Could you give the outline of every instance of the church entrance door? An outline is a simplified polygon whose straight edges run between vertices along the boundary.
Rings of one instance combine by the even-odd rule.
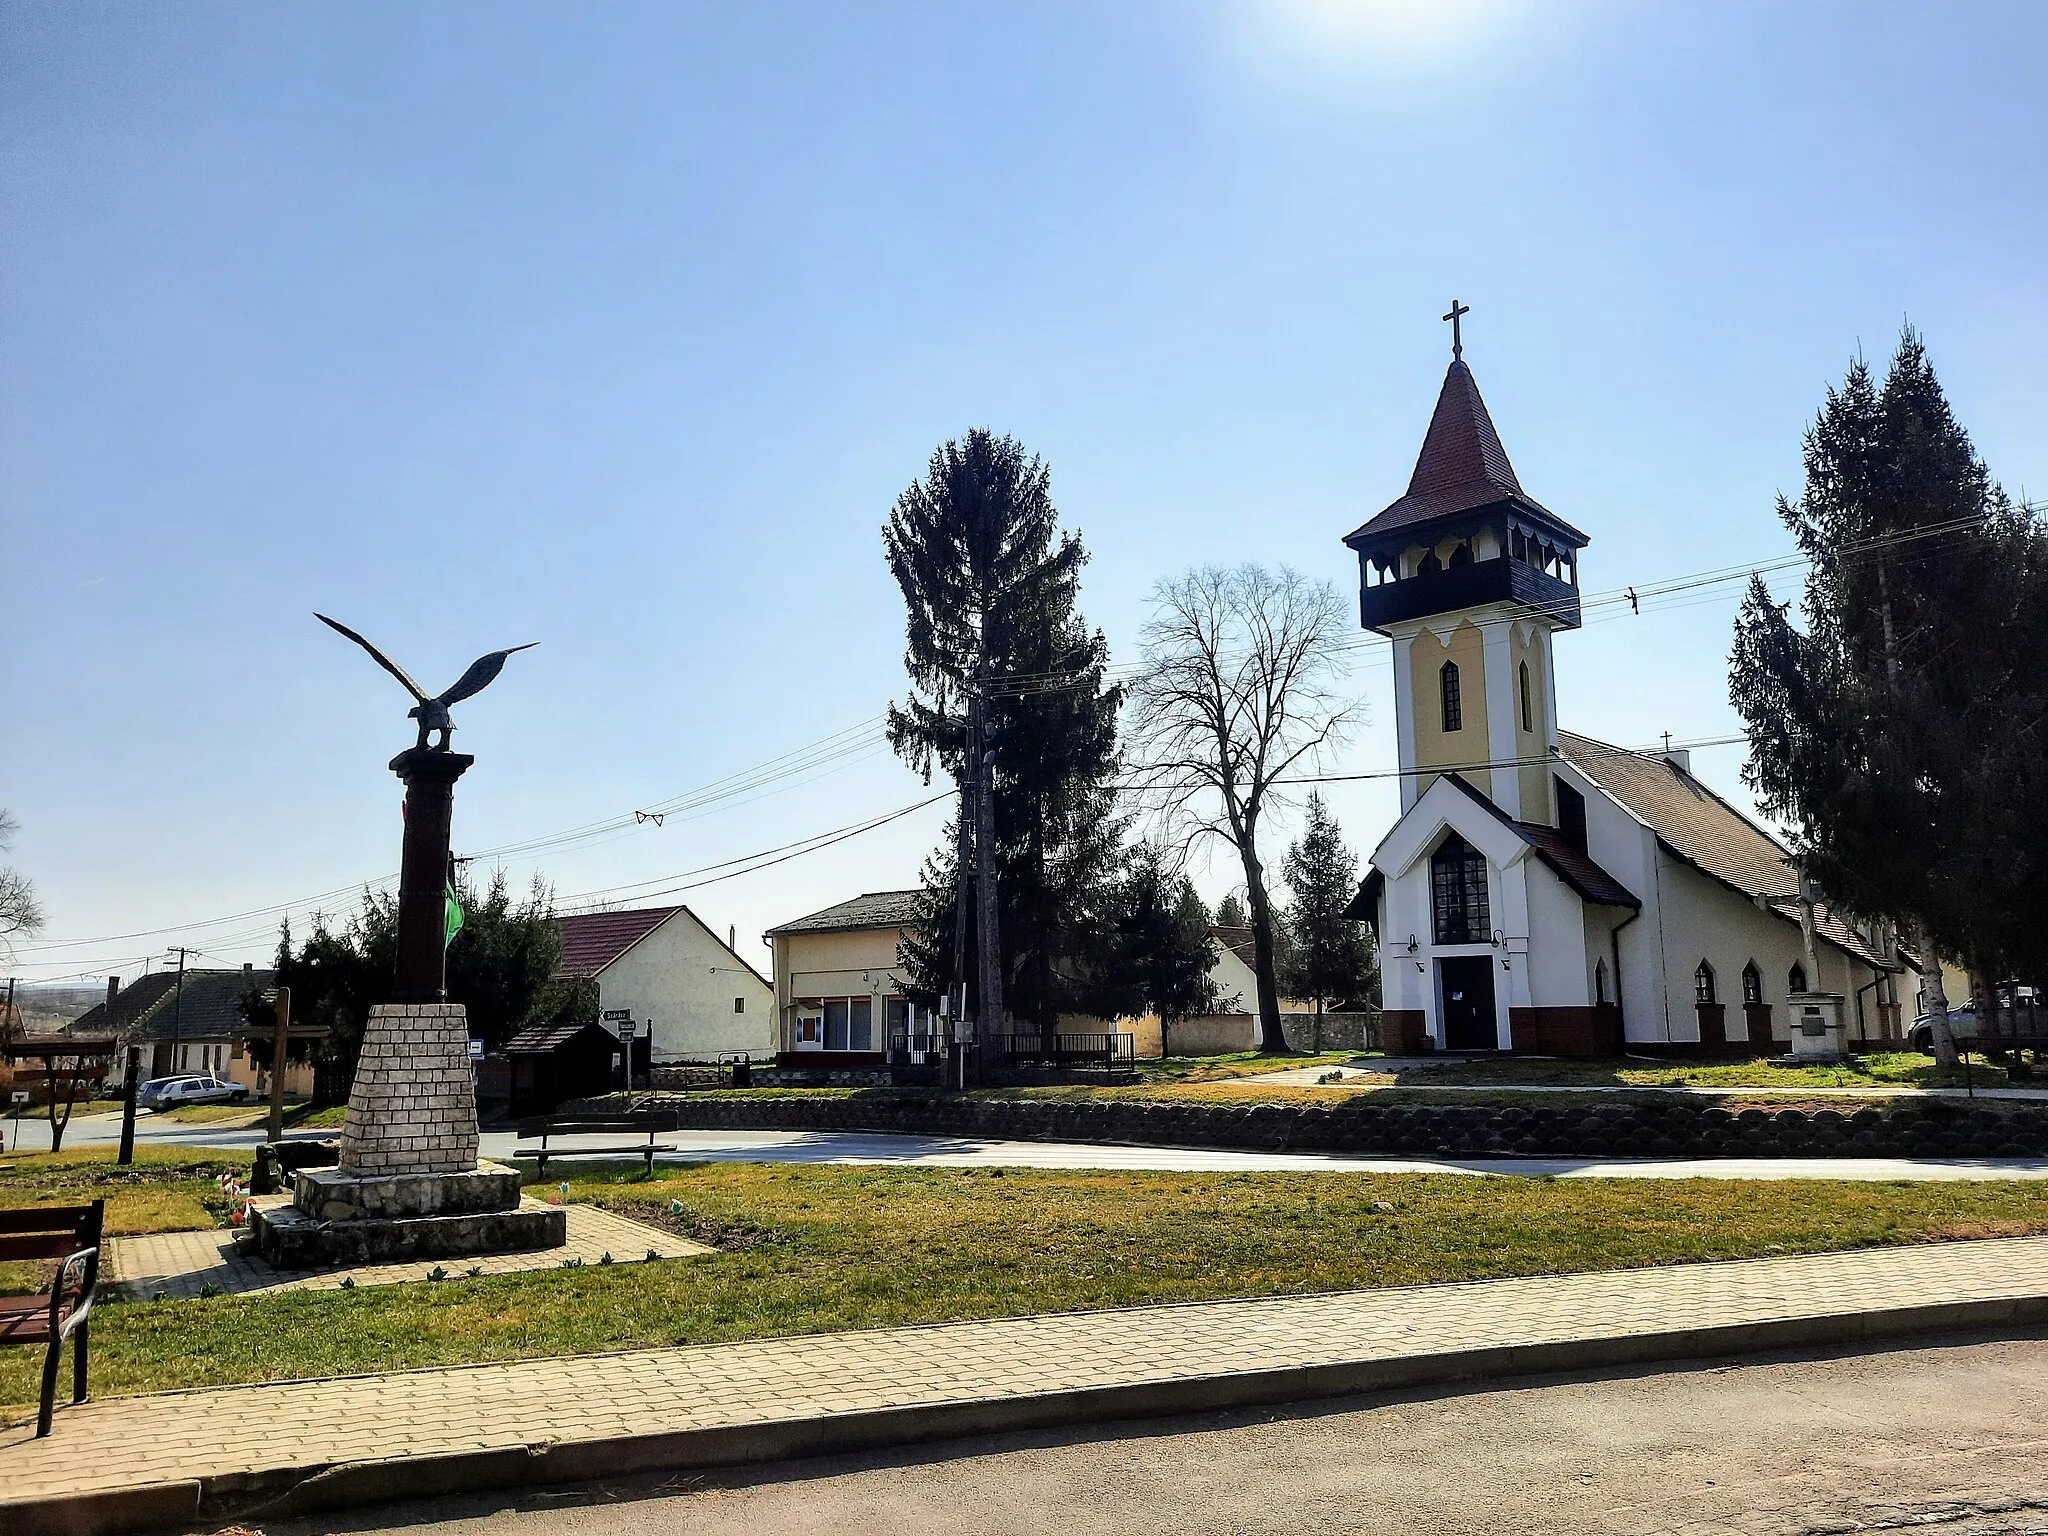
[[[1492,957],[1487,955],[1439,958],[1438,962],[1445,1050],[1492,1050],[1498,1048]]]

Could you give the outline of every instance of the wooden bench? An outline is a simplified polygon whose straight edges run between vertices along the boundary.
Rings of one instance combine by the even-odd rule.
[[[677,1150],[673,1144],[657,1141],[658,1135],[678,1129],[676,1115],[664,1116],[638,1116],[627,1118],[568,1116],[538,1118],[522,1121],[519,1127],[520,1145],[514,1149],[514,1158],[532,1157],[536,1162],[538,1175],[544,1178],[550,1158],[573,1158],[639,1156],[649,1176],[657,1153]],[[644,1133],[645,1140],[618,1144],[549,1149],[549,1136],[619,1135]]]
[[[20,1297],[0,1297],[0,1345],[46,1345],[37,1432],[39,1438],[51,1434],[60,1354],[65,1339],[73,1339],[73,1403],[87,1400],[88,1321],[97,1287],[105,1201],[79,1206],[47,1206],[0,1210],[0,1261],[59,1260],[49,1293]]]

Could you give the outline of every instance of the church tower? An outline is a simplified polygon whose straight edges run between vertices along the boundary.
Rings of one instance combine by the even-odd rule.
[[[1580,627],[1577,553],[1589,539],[1523,492],[1463,356],[1459,321],[1468,308],[1453,303],[1454,353],[1406,493],[1343,540],[1360,557],[1360,623],[1392,640],[1402,811],[1410,808],[1440,772],[1455,770],[1513,820],[1557,825],[1549,761],[1558,747],[1551,640],[1557,631]]]

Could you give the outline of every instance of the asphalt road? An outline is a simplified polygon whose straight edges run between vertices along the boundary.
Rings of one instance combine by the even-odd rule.
[[[419,1502],[300,1521],[263,1521],[268,1536],[342,1532],[401,1536],[809,1536],[813,1533],[887,1533],[891,1536],[1130,1536],[1301,1536],[1306,1533],[1466,1536],[1589,1533],[1593,1536],[1793,1536],[1914,1529],[1954,1536],[2048,1536],[2048,1338],[1960,1342],[1855,1357],[1769,1356],[1717,1367],[1549,1380],[1462,1393],[1349,1399],[1282,1409],[977,1439],[699,1476],[648,1477],[586,1488]]]
[[[679,1149],[664,1162],[730,1161],[1194,1172],[1214,1171],[1437,1172],[1523,1176],[1752,1179],[1965,1180],[2048,1178],[2048,1160],[1928,1160],[1880,1158],[1603,1160],[1562,1158],[1436,1159],[971,1139],[855,1132],[685,1131],[667,1137]],[[252,1149],[264,1138],[260,1129],[237,1130],[142,1115],[137,1122],[138,1144],[171,1147]],[[118,1114],[75,1118],[64,1141],[67,1147],[118,1140]],[[509,1131],[492,1131],[482,1136],[483,1157],[510,1159],[517,1137]],[[45,1150],[49,1145],[46,1121],[23,1119],[19,1151]],[[574,1146],[575,1138],[552,1140],[551,1147]],[[335,1135],[334,1131],[312,1131],[303,1136]],[[602,1144],[617,1138],[581,1138]],[[11,1121],[8,1148],[15,1146]]]

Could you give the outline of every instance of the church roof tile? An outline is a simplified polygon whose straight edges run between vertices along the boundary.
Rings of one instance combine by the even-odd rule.
[[[1791,921],[1798,921],[1798,876],[1786,848],[1671,759],[1633,751],[1560,731],[1560,749],[1564,758],[1648,826],[1670,853]],[[1815,930],[1825,940],[1880,969],[1895,969],[1841,916],[1819,901],[1815,905]]]
[[[1510,500],[1585,544],[1585,537],[1525,495],[1469,368],[1462,360],[1454,360],[1447,372],[1406,493],[1350,535],[1346,543]]]

